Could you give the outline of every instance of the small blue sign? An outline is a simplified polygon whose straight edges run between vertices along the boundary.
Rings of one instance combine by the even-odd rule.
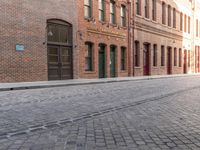
[[[24,51],[25,49],[24,45],[22,44],[16,44],[16,51]]]

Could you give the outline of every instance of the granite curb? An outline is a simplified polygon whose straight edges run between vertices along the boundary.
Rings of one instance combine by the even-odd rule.
[[[194,76],[195,77],[199,76],[200,78],[200,74],[190,74],[184,75],[180,74],[182,75],[173,75],[155,76],[151,76],[133,77],[125,77],[115,78],[97,79],[78,79],[72,80],[54,81],[48,81],[34,82],[30,82],[12,83],[0,83],[0,92],[7,91],[22,90],[35,89],[50,88],[57,87],[76,86],[83,85],[102,84],[108,83],[123,82],[127,82],[132,81],[130,82],[136,81],[151,80],[160,79],[167,78],[165,79],[172,78],[177,78],[189,77]]]

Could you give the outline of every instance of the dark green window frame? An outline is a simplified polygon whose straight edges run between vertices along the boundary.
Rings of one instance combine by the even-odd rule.
[[[125,47],[121,47],[121,70],[126,70],[126,48]]]
[[[105,21],[105,1],[103,0],[99,0],[99,20],[101,21]]]
[[[124,28],[126,25],[126,6],[125,5],[121,5],[121,24]]]
[[[110,3],[110,23],[112,24],[116,24],[116,9],[115,11],[116,7],[115,9],[116,6],[115,1],[111,0]]]
[[[85,44],[85,71],[93,71],[93,64],[92,66],[93,60],[93,44],[89,42],[88,42],[86,43]]]
[[[84,0],[84,14],[85,18],[91,18],[92,16],[92,0]]]

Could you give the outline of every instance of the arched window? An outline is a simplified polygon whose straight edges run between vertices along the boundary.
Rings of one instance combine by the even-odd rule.
[[[65,45],[72,45],[72,25],[64,21],[58,20],[51,19],[53,20],[48,20],[47,23],[47,39],[48,43],[63,43]]]

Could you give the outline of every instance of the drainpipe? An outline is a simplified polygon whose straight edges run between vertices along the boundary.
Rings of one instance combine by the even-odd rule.
[[[135,74],[135,57],[134,59],[135,53],[135,34],[134,36],[135,32],[135,0],[132,0],[132,18],[131,16],[132,20],[132,23],[131,21],[132,25],[132,59],[131,57],[132,61],[132,69],[133,67],[132,71],[133,69],[132,76],[136,75]]]
[[[128,56],[127,54],[128,58],[128,76],[133,76],[133,61],[132,57],[133,59],[132,54],[132,33],[131,35],[132,30],[131,26],[132,26],[131,18],[133,17],[131,17],[132,11],[132,4],[131,0],[127,0],[128,6],[128,28],[127,32],[129,33],[127,33],[128,37]]]

